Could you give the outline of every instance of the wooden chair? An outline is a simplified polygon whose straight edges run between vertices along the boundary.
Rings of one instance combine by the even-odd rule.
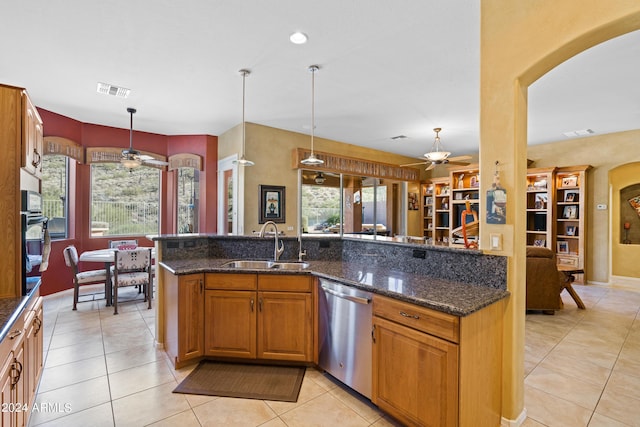
[[[144,295],[144,301],[148,302],[148,309],[151,309],[151,303],[153,290],[152,273],[151,265],[152,263],[152,248],[138,248],[131,250],[116,250],[115,253],[113,271],[113,298],[114,314],[118,314],[118,292],[119,288],[129,286],[139,286]]]
[[[77,249],[72,244],[64,249],[63,253],[66,265],[72,269],[74,276],[74,289],[73,310],[77,310],[77,304],[81,295],[79,292],[80,285],[102,283],[105,287],[105,297],[106,295],[106,281],[107,277],[106,270],[89,270],[80,272],[78,268],[78,256]],[[96,293],[86,294],[92,296],[92,301],[95,300]]]

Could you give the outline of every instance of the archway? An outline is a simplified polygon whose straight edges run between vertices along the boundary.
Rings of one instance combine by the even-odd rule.
[[[527,130],[527,89],[530,84],[556,66],[575,55],[599,43],[640,28],[640,4],[633,1],[611,1],[605,7],[597,0],[555,2],[551,0],[543,0],[532,3],[519,2],[513,3],[502,0],[483,0],[481,10],[481,116],[480,167],[489,177],[497,161],[500,165],[501,183],[509,195],[507,205],[507,225],[487,225],[484,217],[481,229],[481,247],[487,248],[490,234],[502,234],[504,244],[500,253],[508,258],[508,288],[512,293],[505,312],[503,350],[503,403],[502,416],[505,425],[520,425],[526,416],[524,408],[524,366],[525,234],[525,218]],[[481,191],[486,192],[491,184],[487,179],[481,181]]]

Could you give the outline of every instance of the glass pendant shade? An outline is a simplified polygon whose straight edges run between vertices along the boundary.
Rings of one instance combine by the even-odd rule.
[[[432,148],[431,152],[425,153],[424,157],[430,161],[437,163],[442,162],[448,158],[451,153],[444,151],[440,142],[439,133],[442,129],[440,128],[433,128],[436,135]]]

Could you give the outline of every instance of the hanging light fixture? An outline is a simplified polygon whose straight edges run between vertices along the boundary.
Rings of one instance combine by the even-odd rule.
[[[431,152],[425,153],[424,156],[426,158],[431,162],[440,163],[447,159],[451,153],[444,151],[440,141],[439,132],[443,129],[439,128],[435,128],[433,129],[436,134],[434,142],[432,146]]]
[[[326,178],[325,177],[322,172],[320,172],[315,176],[314,180],[316,184],[321,185],[324,183]]]
[[[246,69],[242,69],[238,71],[242,76],[243,81],[242,118],[242,151],[240,159],[232,161],[233,163],[242,166],[253,166],[255,163],[245,158],[245,84],[246,76],[250,74],[250,71]]]
[[[314,104],[315,98],[315,74],[319,69],[319,65],[311,65],[308,69],[312,75],[312,87],[311,120],[311,152],[308,158],[301,160],[301,163],[305,165],[319,165],[324,163],[324,161],[316,157],[314,153],[314,140],[315,118],[315,108]]]
[[[140,157],[140,153],[136,150],[133,149],[133,114],[135,114],[137,110],[134,108],[127,108],[127,112],[129,112],[130,116],[130,142],[129,149],[122,150],[121,163],[124,167],[131,169],[135,168],[141,165],[142,161]]]

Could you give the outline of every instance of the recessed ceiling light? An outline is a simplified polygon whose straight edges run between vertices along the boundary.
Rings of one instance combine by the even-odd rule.
[[[309,37],[305,34],[301,32],[295,32],[290,35],[290,41],[295,44],[303,44],[307,42]]]
[[[98,93],[110,95],[123,98],[127,98],[132,90],[125,88],[105,83],[98,82],[97,87],[97,91]]]

